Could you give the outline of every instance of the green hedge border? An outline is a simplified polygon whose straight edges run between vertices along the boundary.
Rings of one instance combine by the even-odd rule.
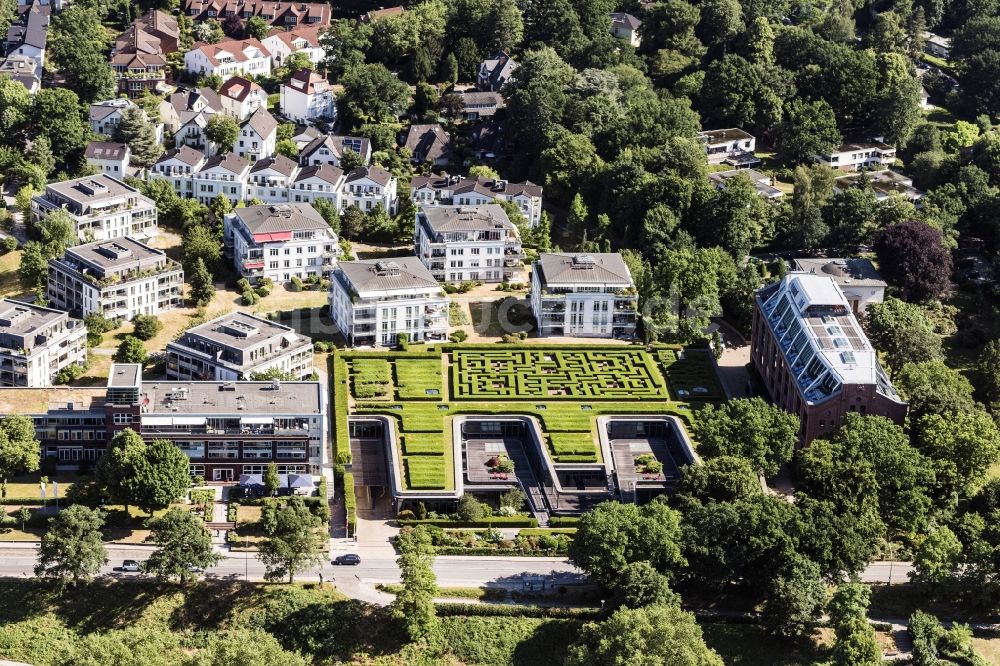
[[[478,521],[462,521],[442,519],[401,519],[396,521],[402,526],[413,526],[426,525],[455,528],[490,527],[514,527],[537,528],[539,523],[536,518],[525,516],[499,516]]]

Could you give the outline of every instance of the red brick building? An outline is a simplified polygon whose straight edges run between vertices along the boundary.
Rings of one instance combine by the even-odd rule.
[[[752,362],[768,396],[776,404],[801,418],[800,445],[806,445],[814,439],[831,433],[850,412],[884,416],[901,425],[907,413],[907,405],[896,392],[878,361],[877,354],[851,311],[850,304],[833,278],[814,274],[792,273],[779,282],[759,290],[755,297],[751,347]]]

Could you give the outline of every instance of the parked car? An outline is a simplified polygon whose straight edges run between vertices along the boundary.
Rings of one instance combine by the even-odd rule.
[[[122,565],[121,570],[125,572],[136,572],[140,571],[140,566],[138,561],[134,560],[124,560]]]
[[[332,565],[358,565],[361,563],[361,559],[359,555],[352,553],[341,555],[332,560]]]

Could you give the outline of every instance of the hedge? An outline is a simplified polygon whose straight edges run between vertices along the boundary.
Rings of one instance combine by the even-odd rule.
[[[396,521],[402,526],[410,526],[427,525],[452,528],[501,527],[526,527],[533,528],[538,527],[537,519],[527,516],[498,516],[478,521],[466,521],[442,519],[400,519]]]
[[[600,615],[600,610],[596,608],[581,608],[549,607],[509,604],[504,603],[494,604],[485,603],[477,604],[447,603],[435,603],[438,616],[475,616],[557,618],[580,619],[595,619]]]
[[[563,528],[526,528],[522,529],[518,532],[518,536],[566,535],[571,536],[577,533],[577,527],[565,527]]]
[[[350,462],[351,458],[350,445],[350,431],[347,417],[348,411],[348,372],[347,363],[341,355],[335,353],[330,359],[333,366],[333,380],[334,408],[331,417],[334,422],[333,452],[335,461],[341,464]]]
[[[560,553],[558,549],[524,550],[513,548],[508,549],[498,548],[473,548],[446,546],[435,546],[436,555],[464,556],[496,556],[519,557],[529,557],[564,556],[564,553]]]
[[[356,530],[357,518],[357,511],[353,473],[349,472],[345,472],[342,479],[343,487],[345,508],[347,516],[347,529],[348,537],[354,536]]]
[[[576,516],[557,516],[555,517],[551,517],[548,524],[553,527],[562,526],[577,526],[580,522],[580,517]]]

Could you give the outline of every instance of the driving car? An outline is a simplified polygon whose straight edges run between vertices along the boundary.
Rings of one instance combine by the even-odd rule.
[[[125,572],[136,572],[140,571],[140,566],[138,561],[134,560],[124,560],[122,565],[121,570]]]
[[[353,553],[349,553],[347,554],[341,555],[332,560],[331,564],[338,565],[359,565],[361,562],[360,556]]]

